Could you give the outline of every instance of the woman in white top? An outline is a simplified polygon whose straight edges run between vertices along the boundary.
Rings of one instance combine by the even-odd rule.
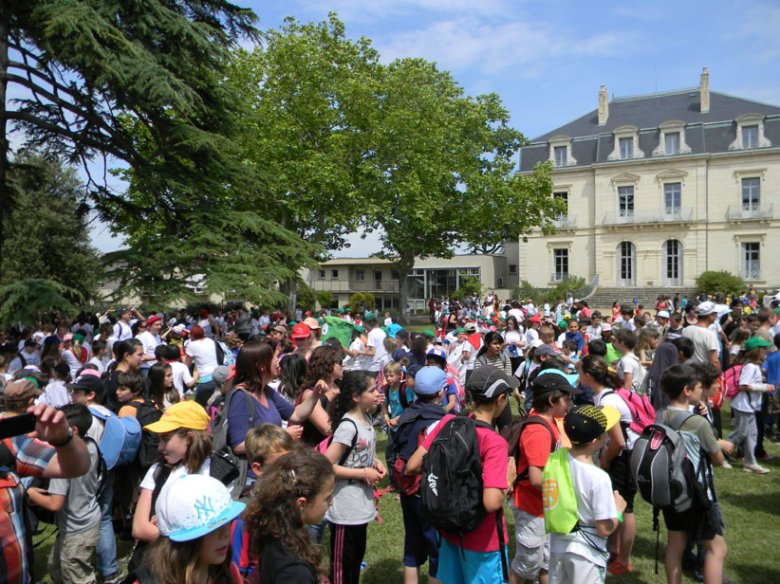
[[[214,341],[206,336],[204,329],[199,325],[193,325],[190,331],[190,342],[185,348],[186,362],[189,367],[194,366],[198,373],[198,383],[196,387],[195,401],[205,408],[216,387],[215,383],[212,379],[212,372],[219,366],[216,345]]]

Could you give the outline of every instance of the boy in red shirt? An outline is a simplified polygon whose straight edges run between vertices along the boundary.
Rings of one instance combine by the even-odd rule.
[[[502,510],[507,488],[507,472],[508,450],[506,441],[492,429],[478,425],[476,429],[482,467],[483,496],[482,501],[487,514],[479,527],[462,535],[440,531],[442,537],[439,555],[438,579],[447,584],[466,584],[472,582],[480,582],[486,584],[503,584],[507,556],[506,547],[500,545],[496,514]],[[474,371],[466,384],[474,402],[474,416],[477,420],[491,425],[507,406],[509,396],[512,390],[520,385],[516,377],[509,377],[495,367],[486,366]],[[422,467],[422,460],[439,432],[454,416],[448,414],[432,428],[407,463],[407,473],[419,472]],[[501,517],[502,541],[506,542],[506,525]]]
[[[572,396],[582,392],[571,385],[568,379],[557,369],[548,369],[539,374],[531,386],[533,394],[532,407],[527,420],[520,435],[517,469],[518,477],[513,491],[512,508],[515,520],[516,553],[511,565],[510,583],[517,584],[526,581],[546,583],[548,579],[550,539],[545,530],[542,495],[542,472],[552,451],[560,447],[561,437],[554,418],[563,418],[572,406]]]

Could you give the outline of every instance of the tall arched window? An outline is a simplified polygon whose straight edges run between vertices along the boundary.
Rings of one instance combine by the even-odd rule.
[[[677,240],[667,240],[663,246],[663,267],[662,265],[664,285],[669,286],[681,286],[683,282],[683,251],[682,244]]]
[[[618,262],[617,269],[617,286],[632,287],[636,285],[636,258],[635,247],[631,242],[625,241],[618,244],[617,253],[617,258]]]

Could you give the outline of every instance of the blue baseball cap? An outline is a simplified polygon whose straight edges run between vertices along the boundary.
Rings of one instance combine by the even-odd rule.
[[[446,362],[447,358],[447,354],[444,350],[440,348],[434,347],[427,352],[426,357],[434,357],[439,358]]]
[[[419,369],[414,377],[415,381],[414,392],[420,395],[435,395],[447,385],[446,373],[438,367],[432,366],[426,366]]]

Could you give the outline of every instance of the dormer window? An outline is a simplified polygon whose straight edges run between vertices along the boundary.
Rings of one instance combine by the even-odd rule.
[[[758,125],[751,125],[747,126],[742,126],[742,148],[746,149],[750,148],[754,148],[758,147]]]
[[[685,126],[684,122],[677,120],[673,120],[662,123],[659,128],[659,142],[658,146],[653,152],[653,156],[671,156],[683,154],[689,154],[692,150],[687,144],[685,138]]]
[[[619,139],[620,160],[625,160],[633,158],[633,137],[625,137]]]
[[[736,118],[737,125],[736,134],[736,138],[729,146],[729,150],[749,149],[773,146],[771,142],[764,134],[764,115],[757,113],[747,113]]]
[[[555,146],[554,149],[555,162],[555,166],[567,166],[567,150],[568,150],[567,146]]]
[[[572,142],[571,137],[563,135],[555,135],[550,140],[550,146],[549,159],[553,162],[555,167],[576,166],[577,162],[572,155]]]
[[[608,156],[608,160],[630,160],[640,158],[644,158],[644,154],[638,144],[638,127],[630,125],[626,125],[614,129],[614,146],[612,151]]]
[[[664,134],[664,151],[665,155],[676,155],[680,153],[680,132],[669,132]]]

